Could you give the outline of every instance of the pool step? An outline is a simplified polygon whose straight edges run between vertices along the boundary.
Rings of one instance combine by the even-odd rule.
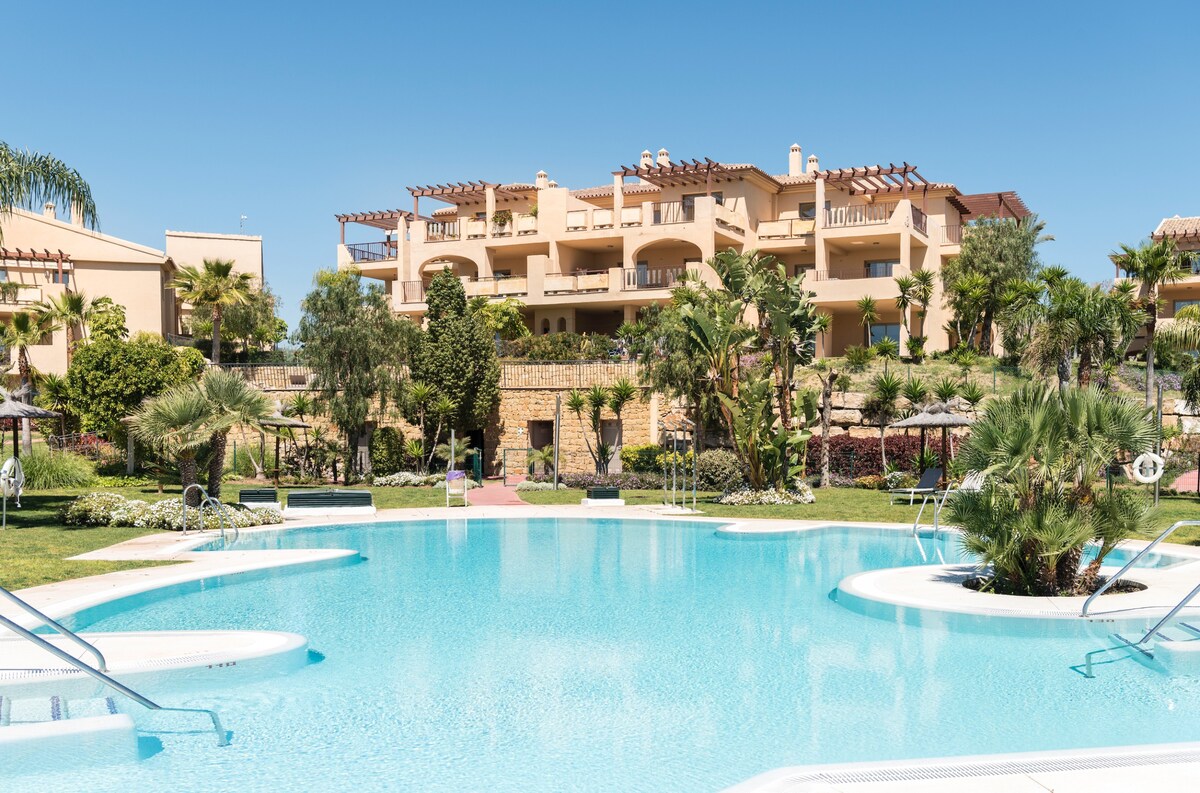
[[[70,699],[57,695],[16,699],[0,694],[0,756],[5,758],[5,772],[26,773],[44,771],[48,758],[52,758],[56,768],[80,768],[134,761],[138,760],[138,736],[132,717],[120,711],[114,697]]]
[[[1200,674],[1200,626],[1186,622],[1176,622],[1162,627],[1149,640],[1142,644],[1136,644],[1143,635],[1128,636],[1120,634],[1112,634],[1113,638],[1133,651],[1134,657],[1151,667],[1170,674],[1189,675]]]

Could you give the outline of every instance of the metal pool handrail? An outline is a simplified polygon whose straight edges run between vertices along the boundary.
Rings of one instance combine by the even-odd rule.
[[[65,638],[73,642],[95,657],[98,669],[103,672],[107,670],[106,660],[100,650],[91,643],[85,640],[53,619],[3,587],[0,587],[0,596],[6,599],[57,632]]]
[[[240,539],[240,532],[229,514],[225,505],[210,495],[204,487],[196,482],[184,489],[183,494],[182,536],[186,536],[188,531],[188,524],[187,520],[188,510],[187,495],[193,489],[199,490],[201,498],[198,508],[199,515],[200,531],[204,532],[204,510],[206,506],[214,507],[218,517],[220,537],[224,543],[227,524],[226,518],[230,518],[228,525],[234,532],[234,544]]]
[[[1114,575],[1108,578],[1100,588],[1086,599],[1081,611],[1081,617],[1089,617],[1089,609],[1092,602],[1106,591],[1129,571],[1140,559],[1178,529],[1185,526],[1200,526],[1200,520],[1184,520],[1174,523],[1141,550]],[[1188,602],[1198,592],[1195,590],[1171,611],[1168,617],[1172,616]]]
[[[0,615],[0,623],[25,639],[32,642],[61,660],[73,666],[106,686],[151,710],[205,714],[210,718],[218,738],[218,746],[227,746],[230,742],[216,712],[208,709],[196,708],[166,707],[158,704],[114,679],[104,672],[92,667],[11,620]]]
[[[1172,619],[1200,593],[1200,584],[1192,590],[1171,609],[1162,619],[1146,632],[1146,633],[1134,646],[1146,643],[1153,636],[1168,622]]]

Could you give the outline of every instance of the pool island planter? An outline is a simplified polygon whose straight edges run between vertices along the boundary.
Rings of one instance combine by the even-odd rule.
[[[1074,633],[1090,636],[1105,636],[1117,629],[1148,628],[1194,586],[1200,567],[1199,560],[1166,568],[1138,568],[1134,581],[1146,587],[1141,591],[1104,594],[1087,618],[1080,615],[1086,596],[1023,596],[978,591],[964,586],[964,582],[979,575],[977,566],[969,564],[928,565],[880,569],[856,573],[839,582],[833,598],[844,607],[872,617],[919,626],[990,632],[1010,632],[1018,622],[1021,634],[1050,636]],[[1184,609],[1183,615],[1200,616],[1200,607]],[[1103,574],[1111,575],[1116,569],[1105,566]]]

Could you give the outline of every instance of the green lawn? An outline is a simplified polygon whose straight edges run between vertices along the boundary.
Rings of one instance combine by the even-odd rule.
[[[69,579],[121,570],[161,565],[169,562],[125,561],[69,561],[67,558],[155,532],[151,530],[123,527],[67,527],[60,522],[57,513],[84,490],[80,490],[30,492],[22,497],[22,508],[18,510],[10,503],[8,530],[0,533],[0,585],[10,589],[19,589]],[[444,491],[427,488],[370,488],[374,494],[376,506],[381,509],[444,506]],[[179,496],[179,487],[169,487],[160,495],[155,486],[98,489],[106,492],[117,492],[127,497],[150,501]],[[223,496],[233,501],[242,485],[227,483]],[[281,492],[296,488],[281,488]]]

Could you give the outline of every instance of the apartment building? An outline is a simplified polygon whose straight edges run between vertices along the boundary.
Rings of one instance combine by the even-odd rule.
[[[15,208],[0,216],[3,238],[0,244],[0,282],[16,283],[20,287],[0,294],[0,324],[6,323],[12,315],[70,289],[94,297],[106,296],[124,307],[130,333],[144,331],[169,336],[179,334],[181,319],[188,311],[169,286],[178,267],[170,251],[184,258],[183,263],[200,264],[204,258],[236,258],[239,269],[245,268],[262,278],[262,238],[167,231],[166,252],[85,228],[75,217],[59,218],[55,205],[47,202],[41,214]],[[61,374],[67,370],[67,343],[65,330],[49,333],[42,344],[31,350],[31,362],[38,371]],[[0,351],[0,365],[8,361],[8,353]]]
[[[461,182],[411,187],[412,208],[338,215],[341,232],[337,263],[386,282],[395,311],[418,318],[425,311],[424,292],[433,274],[448,267],[462,279],[469,296],[514,297],[524,302],[531,332],[611,333],[650,303],[668,301],[671,289],[689,269],[716,278],[704,262],[722,249],[757,250],[783,261],[792,273],[803,272],[820,308],[832,316],[832,330],[817,341],[822,355],[839,355],[849,346],[891,335],[903,345],[904,324],[894,304],[896,276],[924,269],[937,270],[959,251],[964,229],[974,219],[990,215],[1024,218],[1030,212],[1014,191],[964,194],[952,183],[929,181],[908,163],[822,170],[815,154],[805,160],[800,145],[787,151],[787,172],[773,174],[760,166],[693,159],[674,161],[666,149],[643,152],[637,164],[615,168],[608,183],[580,189],[561,187],[542,170],[531,183]],[[914,311],[908,327],[929,337],[928,349],[946,348],[945,313],[939,293],[923,328]],[[877,299],[881,317],[867,340],[855,303],[865,294]],[[347,228],[372,236],[366,241],[347,242]]]
[[[1173,284],[1165,284],[1159,287],[1160,307],[1160,316],[1166,318],[1173,317],[1183,306],[1200,303],[1200,217],[1177,217],[1164,218],[1151,235],[1152,240],[1173,239],[1180,251],[1192,252],[1196,254],[1191,263],[1191,275]]]

